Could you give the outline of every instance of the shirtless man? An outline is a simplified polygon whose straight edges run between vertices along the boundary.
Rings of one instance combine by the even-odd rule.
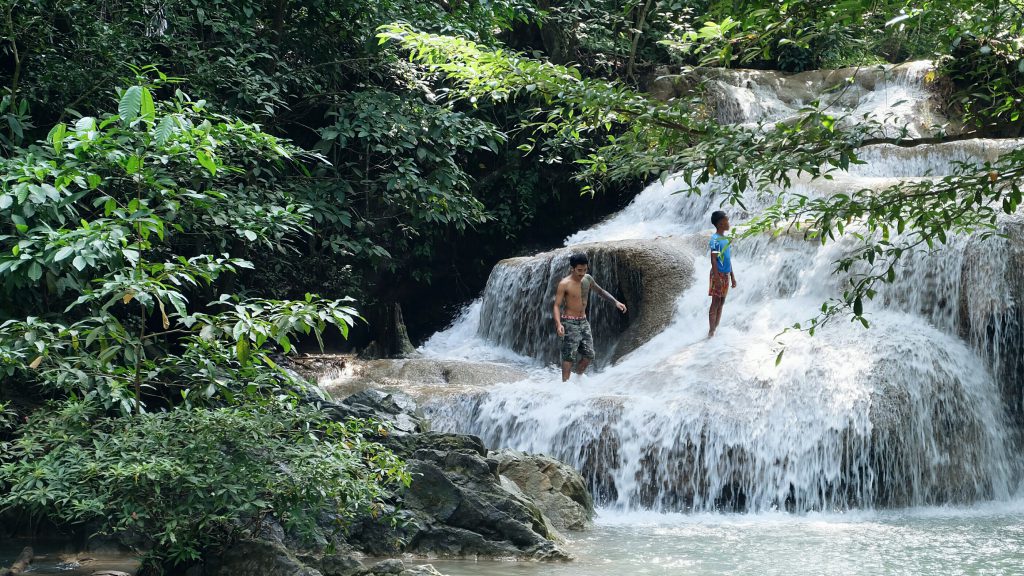
[[[612,303],[624,314],[627,310],[626,305],[618,301],[610,294],[598,285],[588,273],[589,263],[585,254],[577,253],[570,257],[570,274],[561,280],[557,286],[553,309],[556,331],[561,340],[562,381],[568,381],[578,354],[580,359],[575,372],[581,376],[595,356],[591,328],[586,316],[586,309],[590,290],[594,289],[598,295]]]

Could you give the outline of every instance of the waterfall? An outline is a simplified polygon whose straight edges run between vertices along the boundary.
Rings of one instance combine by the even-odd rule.
[[[688,286],[674,302],[670,323],[646,343],[600,371],[561,384],[555,370],[539,371],[524,381],[494,386],[472,395],[428,399],[427,406],[437,428],[478,434],[487,444],[549,454],[575,465],[589,481],[598,502],[610,507],[672,511],[741,510],[841,510],[858,507],[911,506],[1009,498],[1015,493],[1021,470],[1006,409],[1022,413],[1021,302],[1024,292],[1024,225],[1014,216],[1002,222],[1009,238],[952,237],[946,246],[905,256],[896,283],[882,287],[867,307],[870,330],[839,319],[810,336],[800,331],[778,335],[782,328],[815,315],[821,304],[841,291],[845,278],[833,274],[833,262],[854,247],[848,239],[822,245],[793,234],[735,242],[733,260],[739,286],[730,293],[716,338],[707,339],[707,241],[710,213],[719,208],[713,181],[697,196],[678,195],[679,183],[671,179],[647,187],[629,206],[606,221],[568,237],[566,246],[592,252],[596,243],[667,236],[696,261]],[[552,259],[506,262],[494,269],[484,296],[452,328],[433,337],[422,349],[429,355],[472,359],[529,356],[539,364],[551,364],[555,343],[541,321],[525,332],[521,315],[548,314],[536,305],[550,296],[564,263]],[[829,181],[796,181],[795,190],[810,195],[887,186],[900,179],[942,177],[956,163],[989,161],[1023,142],[978,140],[911,148],[875,146],[861,152],[863,163]],[[921,85],[926,68],[916,64],[896,73],[855,81],[860,91],[843,102],[848,109],[881,115],[917,115],[931,97]],[[749,73],[718,81],[733,87],[726,122],[753,122],[787,115],[798,100],[792,84]],[[899,103],[878,97],[898,89]],[[781,365],[774,362],[781,345],[787,349]],[[612,326],[600,325],[594,332],[613,334]]]

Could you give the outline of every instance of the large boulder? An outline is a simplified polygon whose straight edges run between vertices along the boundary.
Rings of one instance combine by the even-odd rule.
[[[404,459],[414,479],[408,488],[400,493],[398,505],[402,519],[396,526],[368,517],[352,529],[348,541],[374,556],[401,553],[437,557],[490,557],[547,560],[563,560],[571,557],[553,540],[558,537],[548,529],[548,524],[535,503],[503,487],[494,463],[486,458],[487,452],[479,438],[465,435],[428,433],[388,437],[382,441]]]
[[[405,460],[413,481],[385,507],[385,514],[356,518],[343,538],[320,550],[307,550],[300,540],[274,522],[267,523],[258,537],[238,543],[218,557],[207,561],[198,573],[208,576],[232,574],[271,576],[439,576],[431,566],[408,566],[397,560],[388,560],[367,568],[361,556],[477,557],[546,560],[568,560],[571,556],[561,548],[558,531],[542,512],[535,501],[516,487],[504,485],[498,473],[499,461],[491,458],[480,439],[471,435],[429,433],[410,397],[367,388],[339,402],[319,401],[336,419],[371,418],[390,424],[391,432],[376,439]],[[333,525],[334,518],[325,514],[324,523]]]
[[[597,282],[630,308],[625,315],[593,294],[588,309],[588,315],[593,328],[598,367],[612,363],[642,345],[666,327],[674,317],[676,297],[693,283],[693,252],[689,242],[684,238],[667,237],[650,240],[628,240],[577,245],[532,256],[502,260],[493,269],[485,289],[480,315],[480,335],[524,355],[540,359],[545,363],[557,363],[559,349],[551,312],[556,284],[569,273],[568,261],[571,254],[581,252],[589,256],[591,273]]]
[[[204,576],[325,576],[321,572],[308,566],[298,559],[293,552],[280,542],[268,540],[244,540],[226,549],[223,553],[208,560],[204,572]],[[348,574],[338,574],[334,576],[351,576]]]
[[[497,472],[503,478],[508,478],[521,491],[533,499],[544,514],[558,530],[583,530],[590,525],[594,512],[593,499],[581,475],[573,468],[553,458],[542,455],[533,455],[508,449],[489,453],[489,459],[497,462]]]
[[[390,559],[366,566],[357,558],[350,554],[338,553],[296,553],[280,542],[272,540],[258,539],[242,541],[230,547],[221,555],[207,562],[201,573],[205,576],[401,576],[444,576],[430,565],[407,565],[402,560]]]
[[[1024,428],[1024,215],[1018,213],[1003,222],[1000,231],[1005,236],[983,239],[974,237],[966,246],[959,283],[959,334],[987,357],[994,377],[999,384],[1008,411],[1018,426]]]

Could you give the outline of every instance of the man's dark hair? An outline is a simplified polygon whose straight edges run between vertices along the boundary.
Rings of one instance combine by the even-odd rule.
[[[714,211],[711,216],[711,223],[717,227],[719,222],[723,219],[727,217],[727,214],[723,211]]]
[[[575,253],[570,256],[569,261],[570,268],[574,268],[579,265],[589,265],[589,261],[587,256],[583,253]]]

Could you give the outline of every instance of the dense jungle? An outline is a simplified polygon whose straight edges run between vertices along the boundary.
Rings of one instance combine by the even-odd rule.
[[[1024,137],[1024,3],[1019,0],[223,0],[0,0],[0,538],[55,532],[127,542],[142,554],[144,573],[182,573],[273,523],[313,549],[341,546],[346,532],[370,518],[400,523],[393,498],[418,478],[406,463],[417,448],[387,443],[391,425],[367,414],[342,410],[288,360],[301,352],[341,352],[371,359],[406,356],[480,294],[496,261],[558,247],[567,236],[627,206],[645,186],[677,175],[680,194],[698,194],[712,178],[725,183],[716,202],[735,211],[799,176],[820,180],[860,163],[864,147],[887,144],[903,148],[980,138]],[[903,282],[901,259],[917,250],[943,245],[955,234],[999,235],[999,217],[1019,212],[1024,180],[1024,149],[1017,147],[984,167],[962,165],[945,177],[825,197],[781,196],[749,221],[746,236],[799,233],[823,244],[843,240],[855,245],[834,263],[838,272],[857,272],[818,309],[778,329],[812,334],[830,323],[854,321],[871,331],[870,311],[882,287]],[[741,125],[718,122],[705,79],[724,68],[797,72],[840,69],[867,70],[920,60],[934,63],[926,81],[950,123],[923,137],[872,119],[844,118],[823,101],[812,101],[787,122]],[[1020,419],[1024,403],[1008,408]]]

